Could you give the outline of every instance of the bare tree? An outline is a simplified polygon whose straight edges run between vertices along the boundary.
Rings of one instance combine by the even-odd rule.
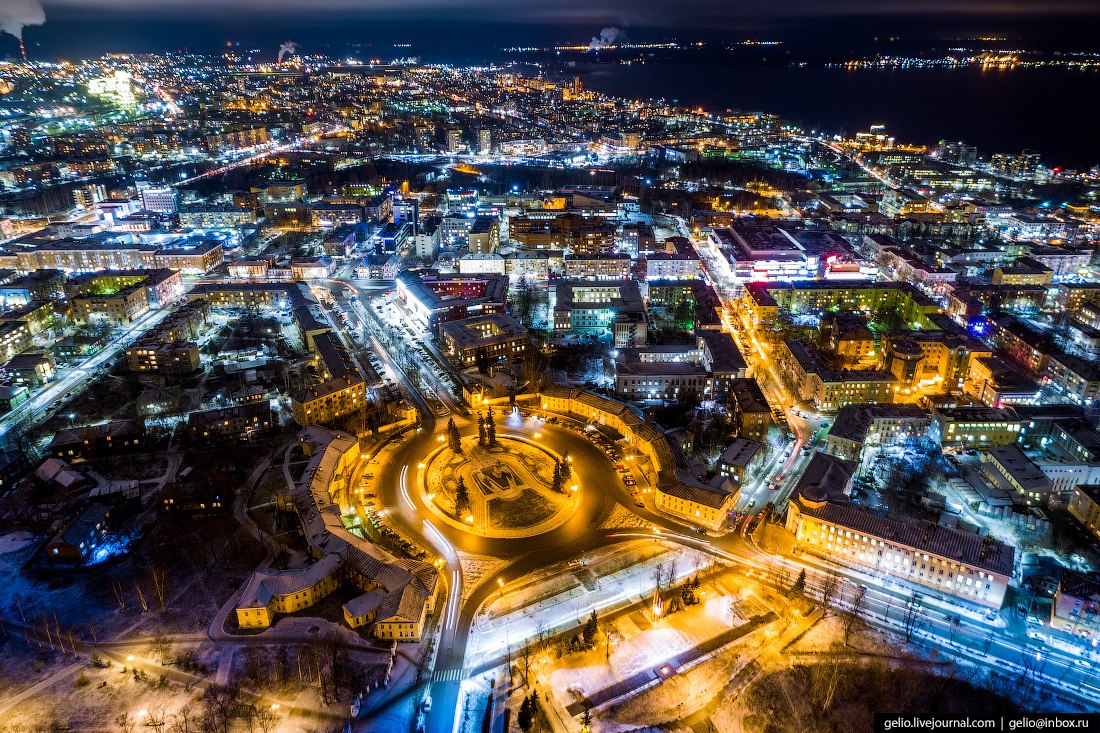
[[[660,594],[665,575],[664,574],[664,567],[663,563],[658,563],[653,569],[652,574],[655,584],[655,589],[658,595]]]
[[[169,733],[196,733],[198,725],[191,702],[187,702],[180,708],[176,712],[172,717],[168,727]]]
[[[841,579],[835,572],[829,571],[823,571],[821,578],[821,584],[820,588],[821,600],[823,611],[823,616],[827,615],[833,604],[841,585]]]
[[[519,657],[520,666],[522,670],[524,685],[530,685],[529,676],[531,661],[531,657],[534,652],[533,645],[530,638],[525,638],[520,648]]]
[[[254,717],[255,722],[261,733],[274,733],[279,723],[279,717],[271,708],[265,707],[258,708]]]
[[[163,708],[157,707],[149,710],[145,719],[145,725],[153,729],[157,733],[162,733],[167,725],[167,718]]]
[[[922,607],[921,602],[921,598],[919,594],[914,593],[908,600],[905,607],[904,624],[905,635],[906,641],[910,641],[918,628],[920,623]]]
[[[143,611],[144,613],[149,611],[148,604],[141,589],[139,581],[136,578],[134,581],[134,588]]]
[[[167,568],[158,564],[151,567],[149,573],[149,579],[154,589],[162,614],[166,611],[166,601],[168,592],[169,576]]]
[[[866,586],[859,585],[856,590],[850,607],[845,613],[843,632],[843,638],[845,646],[849,645],[850,636],[865,624],[865,620],[863,614],[865,603],[865,598],[867,590]]]
[[[126,602],[121,583],[116,579],[112,579],[111,583],[120,611],[126,609]]]
[[[134,733],[136,725],[128,712],[124,711],[116,716],[114,720],[115,725],[120,732],[121,733]]]
[[[150,655],[162,664],[166,664],[172,660],[174,650],[172,642],[165,634],[157,634],[152,639],[150,643]]]

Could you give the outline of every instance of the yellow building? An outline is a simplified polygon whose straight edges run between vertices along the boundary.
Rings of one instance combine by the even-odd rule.
[[[306,568],[293,570],[254,573],[242,591],[236,609],[238,623],[241,628],[265,628],[270,626],[276,614],[293,613],[310,607],[327,596],[339,587],[341,582],[340,572],[341,560],[338,556],[329,555]]]
[[[626,404],[579,389],[556,387],[544,388],[536,398],[543,409],[574,415],[594,423],[614,428],[647,460],[638,466],[643,473],[656,487],[655,507],[669,515],[696,525],[717,529],[721,527],[738,498],[738,487],[727,481],[714,485],[700,483],[677,463],[676,456],[663,432]]]
[[[320,560],[307,568],[293,571],[255,573],[242,591],[236,610],[241,628],[265,628],[272,623],[276,614],[297,612],[308,608],[347,581],[364,592],[343,605],[344,619],[352,629],[374,622],[374,636],[387,641],[419,642],[430,614],[435,610],[441,585],[436,567],[426,562],[394,558],[381,548],[347,530],[342,517],[350,511],[351,495],[350,482],[361,457],[358,440],[352,435],[309,426],[298,433],[303,452],[310,459],[302,479],[287,496],[276,497],[276,506],[295,511],[312,555]]]
[[[800,495],[789,502],[786,524],[803,550],[839,563],[875,573],[882,573],[981,606],[997,609],[1001,607],[1013,570],[1014,548],[996,540],[951,528],[908,519],[885,516],[842,502],[808,500]]]
[[[1074,488],[1067,508],[1071,515],[1076,519],[1088,530],[1100,539],[1100,485],[1079,485]]]

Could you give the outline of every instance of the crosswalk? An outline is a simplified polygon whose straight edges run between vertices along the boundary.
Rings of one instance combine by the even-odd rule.
[[[431,680],[433,682],[442,682],[457,681],[464,679],[465,675],[463,674],[464,670],[459,668],[454,669],[436,670],[433,674]]]

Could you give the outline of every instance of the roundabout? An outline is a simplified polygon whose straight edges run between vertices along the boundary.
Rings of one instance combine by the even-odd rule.
[[[439,448],[419,464],[415,481],[421,502],[436,518],[456,529],[482,536],[502,538],[532,537],[546,533],[564,524],[580,506],[581,488],[573,470],[571,455],[557,453],[527,438],[505,435],[494,440],[494,445],[486,445],[477,437],[460,438],[457,452],[449,444]]]
[[[563,557],[596,543],[603,535],[599,528],[617,504],[631,505],[630,493],[616,479],[613,464],[597,447],[577,433],[515,412],[499,411],[496,420],[496,447],[485,449],[481,444],[476,414],[468,418],[454,417],[462,454],[454,451],[446,421],[437,422],[411,435],[393,449],[370,482],[370,491],[377,493],[389,521],[411,534],[434,537],[437,531],[454,550],[512,560],[536,551],[546,562],[551,557]],[[553,489],[553,465],[562,460],[571,468],[562,493]],[[459,476],[464,480],[470,504],[467,511],[456,512],[455,493]]]

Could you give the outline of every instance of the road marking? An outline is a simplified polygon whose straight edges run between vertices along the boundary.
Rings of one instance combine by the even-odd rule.
[[[456,669],[439,670],[433,673],[431,682],[447,682],[458,681],[464,678],[464,670],[460,668],[454,668]]]

